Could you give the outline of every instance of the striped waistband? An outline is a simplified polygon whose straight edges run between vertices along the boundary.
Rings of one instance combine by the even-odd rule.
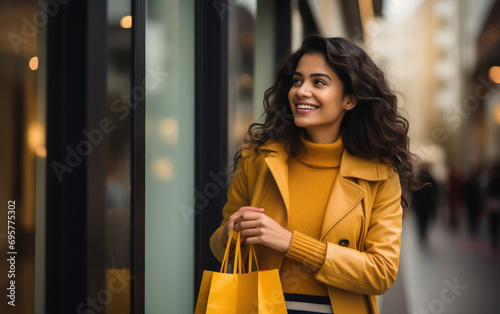
[[[308,295],[300,294],[295,294],[285,293],[284,297],[287,309],[289,314],[305,314],[328,313],[332,314],[333,312],[330,301],[329,297]]]

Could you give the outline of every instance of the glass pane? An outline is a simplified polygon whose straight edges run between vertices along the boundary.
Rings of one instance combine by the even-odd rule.
[[[266,0],[246,0],[235,3],[233,9],[229,11],[229,37],[228,48],[229,62],[228,111],[228,164],[232,164],[235,152],[240,149],[245,135],[250,124],[258,120],[263,112],[263,99],[265,90],[271,86],[274,79],[275,65],[274,61],[275,51],[274,3]]]
[[[38,67],[37,50],[37,26],[32,24],[26,26],[27,18],[37,17],[37,1],[0,1],[0,35],[2,39],[0,43],[0,93],[1,97],[0,110],[0,173],[2,177],[0,181],[0,251],[2,255],[0,262],[0,285],[4,294],[0,303],[0,313],[33,313],[34,309],[35,219],[35,175],[37,158],[44,158],[46,154],[44,143],[44,130],[37,120],[37,71]]]
[[[146,20],[146,163],[145,175],[146,183],[145,299],[147,313],[194,313],[194,220],[188,209],[193,208],[194,184],[194,139],[195,55],[194,0],[148,0],[146,4],[147,11]]]
[[[106,305],[106,314],[119,314],[130,313],[130,283],[129,279],[131,264],[131,174],[131,118],[130,109],[126,104],[128,100],[131,83],[131,32],[132,22],[130,1],[108,0],[107,55],[107,103],[109,107],[108,115],[116,127],[108,136],[107,149],[106,198],[106,278],[107,288],[113,293],[111,302]]]
[[[257,12],[257,0],[245,0],[243,1],[238,1],[233,10],[229,11],[229,35],[228,48],[229,52],[228,67],[229,71],[228,76],[229,80],[228,93],[228,157],[229,163],[231,163],[235,152],[240,148],[249,125],[254,121],[254,106],[253,102],[254,90],[255,42],[255,23]]]

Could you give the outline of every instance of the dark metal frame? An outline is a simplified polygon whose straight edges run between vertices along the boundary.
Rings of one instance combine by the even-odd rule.
[[[132,193],[131,208],[132,262],[131,274],[133,277],[131,289],[131,313],[141,314],[145,312],[145,110],[146,102],[144,97],[138,97],[132,102],[137,106],[131,111],[132,131],[131,137],[132,141],[131,149],[132,153],[131,163],[132,169],[131,173]],[[137,90],[145,91],[145,23],[146,15],[145,0],[132,0],[132,15],[133,19],[132,40],[132,74],[131,87],[132,91]]]
[[[198,191],[203,191],[205,186],[214,180],[208,175],[212,171],[216,173],[222,169],[227,159],[227,112],[228,92],[227,85],[228,77],[227,50],[228,36],[228,15],[231,5],[227,0],[217,1],[196,0],[196,92],[195,107],[196,111],[195,166],[195,186]],[[214,198],[203,208],[196,206],[195,223],[195,295],[198,291],[204,269],[216,269],[220,265],[211,252],[209,246],[209,239],[214,230],[219,226],[222,219],[221,209],[226,201],[226,190],[221,190],[218,196]]]
[[[73,1],[59,7],[59,13],[48,20],[47,39],[47,156],[46,187],[46,230],[45,313],[73,313],[86,308],[85,303],[89,296],[95,296],[104,286],[104,227],[105,177],[101,175],[106,164],[105,144],[94,146],[88,157],[82,157],[79,164],[70,165],[71,170],[62,174],[62,183],[53,168],[54,163],[67,164],[68,149],[77,151],[78,144],[86,139],[81,131],[96,128],[105,113],[106,89],[106,45],[101,44],[106,40],[105,30],[107,21],[105,1]],[[91,225],[93,232],[88,232]],[[97,275],[100,271],[102,276]]]
[[[305,35],[311,34],[315,34],[319,33],[319,29],[317,25],[307,0],[299,0],[298,3],[299,10],[304,24]]]
[[[274,0],[275,8],[274,7],[275,21],[275,37],[276,41],[275,52],[275,64],[280,64],[284,57],[290,52],[291,46],[291,5],[290,0]]]

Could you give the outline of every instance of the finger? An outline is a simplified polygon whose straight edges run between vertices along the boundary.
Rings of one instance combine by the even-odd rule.
[[[228,236],[230,236],[231,230],[234,229],[234,221],[229,220],[226,227],[226,230],[225,230]]]
[[[246,206],[244,206],[230,216],[228,220],[228,226],[229,230],[235,223],[235,220],[239,217],[246,212],[252,211],[253,212],[258,212],[263,213],[265,209],[261,208]]]
[[[238,232],[246,229],[250,229],[257,228],[261,226],[261,222],[260,224],[259,220],[245,220],[235,224],[234,229],[234,230]]]
[[[237,211],[243,211],[241,212],[247,211],[264,212],[264,209],[263,208],[248,206],[244,206],[242,207]]]
[[[241,237],[246,239],[254,237],[259,236],[262,234],[262,230],[259,228],[248,228],[241,231]]]
[[[234,225],[230,222],[229,221],[224,231],[225,233],[225,238],[223,235],[222,239],[224,243],[229,239],[231,231],[231,229],[233,226]]]
[[[257,220],[261,218],[263,214],[264,213],[252,212],[249,211],[244,213],[235,219],[234,224],[235,225],[240,223],[243,221]]]

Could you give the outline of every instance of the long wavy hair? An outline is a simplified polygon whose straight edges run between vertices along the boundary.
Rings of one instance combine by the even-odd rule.
[[[401,204],[404,210],[409,207],[412,192],[420,187],[419,181],[415,174],[416,156],[410,152],[408,133],[409,124],[407,119],[399,114],[397,105],[398,99],[389,86],[382,71],[372,60],[365,51],[347,39],[337,37],[333,38],[326,38],[319,35],[309,35],[298,50],[285,58],[279,67],[274,84],[265,92],[263,104],[264,104],[263,123],[254,123],[249,126],[245,142],[255,149],[269,141],[283,141],[289,154],[296,155],[302,151],[303,145],[299,137],[305,130],[295,125],[288,98],[289,91],[292,86],[292,78],[299,61],[304,54],[321,52],[342,83],[344,95],[354,95],[358,104],[352,109],[347,111],[340,126],[340,132],[345,148],[353,155],[369,159],[377,159],[391,165],[399,175],[402,191]],[[234,168],[238,164],[242,151],[240,150],[234,155]]]

